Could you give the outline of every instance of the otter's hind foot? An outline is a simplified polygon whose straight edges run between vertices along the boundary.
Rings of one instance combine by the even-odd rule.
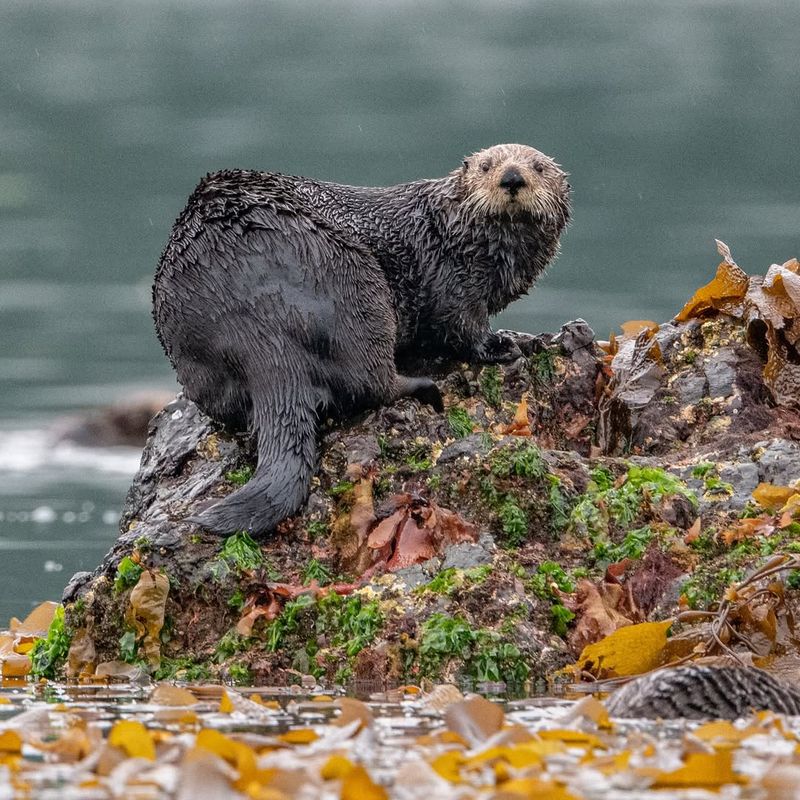
[[[430,406],[439,413],[444,412],[444,405],[441,393],[435,382],[428,378],[418,377],[397,376],[395,399],[406,396],[410,396],[415,398],[421,402]]]

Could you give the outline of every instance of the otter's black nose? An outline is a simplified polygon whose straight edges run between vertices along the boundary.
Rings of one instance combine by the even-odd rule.
[[[516,168],[510,167],[505,171],[499,184],[503,188],[507,190],[514,197],[518,191],[526,185],[524,178]]]

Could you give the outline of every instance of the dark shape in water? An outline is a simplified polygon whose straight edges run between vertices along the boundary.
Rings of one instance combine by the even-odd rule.
[[[800,715],[800,692],[761,669],[746,667],[714,667],[699,665],[689,665],[682,667],[663,669],[633,680],[616,691],[605,703],[611,717],[625,718],[700,719],[735,719],[749,715],[754,711],[767,710],[790,715]]]

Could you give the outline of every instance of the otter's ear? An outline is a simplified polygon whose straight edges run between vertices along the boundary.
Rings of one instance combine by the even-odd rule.
[[[469,167],[469,163],[468,159],[464,159],[462,163],[463,163],[463,170],[466,171],[467,171]]]

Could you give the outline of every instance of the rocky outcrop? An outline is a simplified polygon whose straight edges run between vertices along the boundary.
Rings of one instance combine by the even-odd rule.
[[[734,316],[715,313],[711,318],[642,328],[602,347],[582,319],[565,325],[558,334],[514,334],[524,356],[502,367],[434,362],[413,365],[417,372],[435,376],[445,398],[445,415],[408,398],[352,420],[328,423],[322,436],[320,465],[305,510],[260,542],[238,533],[224,541],[182,521],[247,481],[253,465],[249,441],[228,435],[180,395],[153,419],[141,463],[122,512],[119,538],[96,571],[75,575],[64,593],[68,628],[82,649],[70,655],[68,670],[90,672],[105,662],[143,663],[163,676],[220,676],[242,681],[293,682],[302,674],[328,680],[394,683],[455,677],[476,683],[517,685],[526,692],[603,630],[596,617],[588,621],[591,585],[613,578],[636,602],[618,599],[614,611],[635,622],[668,614],[680,602],[696,603],[715,591],[714,565],[730,555],[713,535],[735,524],[759,482],[788,483],[800,477],[800,415],[788,405],[776,406],[764,381],[763,354],[749,344],[745,324]],[[169,576],[169,592],[163,607],[160,656],[143,650],[144,634],[129,611],[132,591],[143,574]]]

